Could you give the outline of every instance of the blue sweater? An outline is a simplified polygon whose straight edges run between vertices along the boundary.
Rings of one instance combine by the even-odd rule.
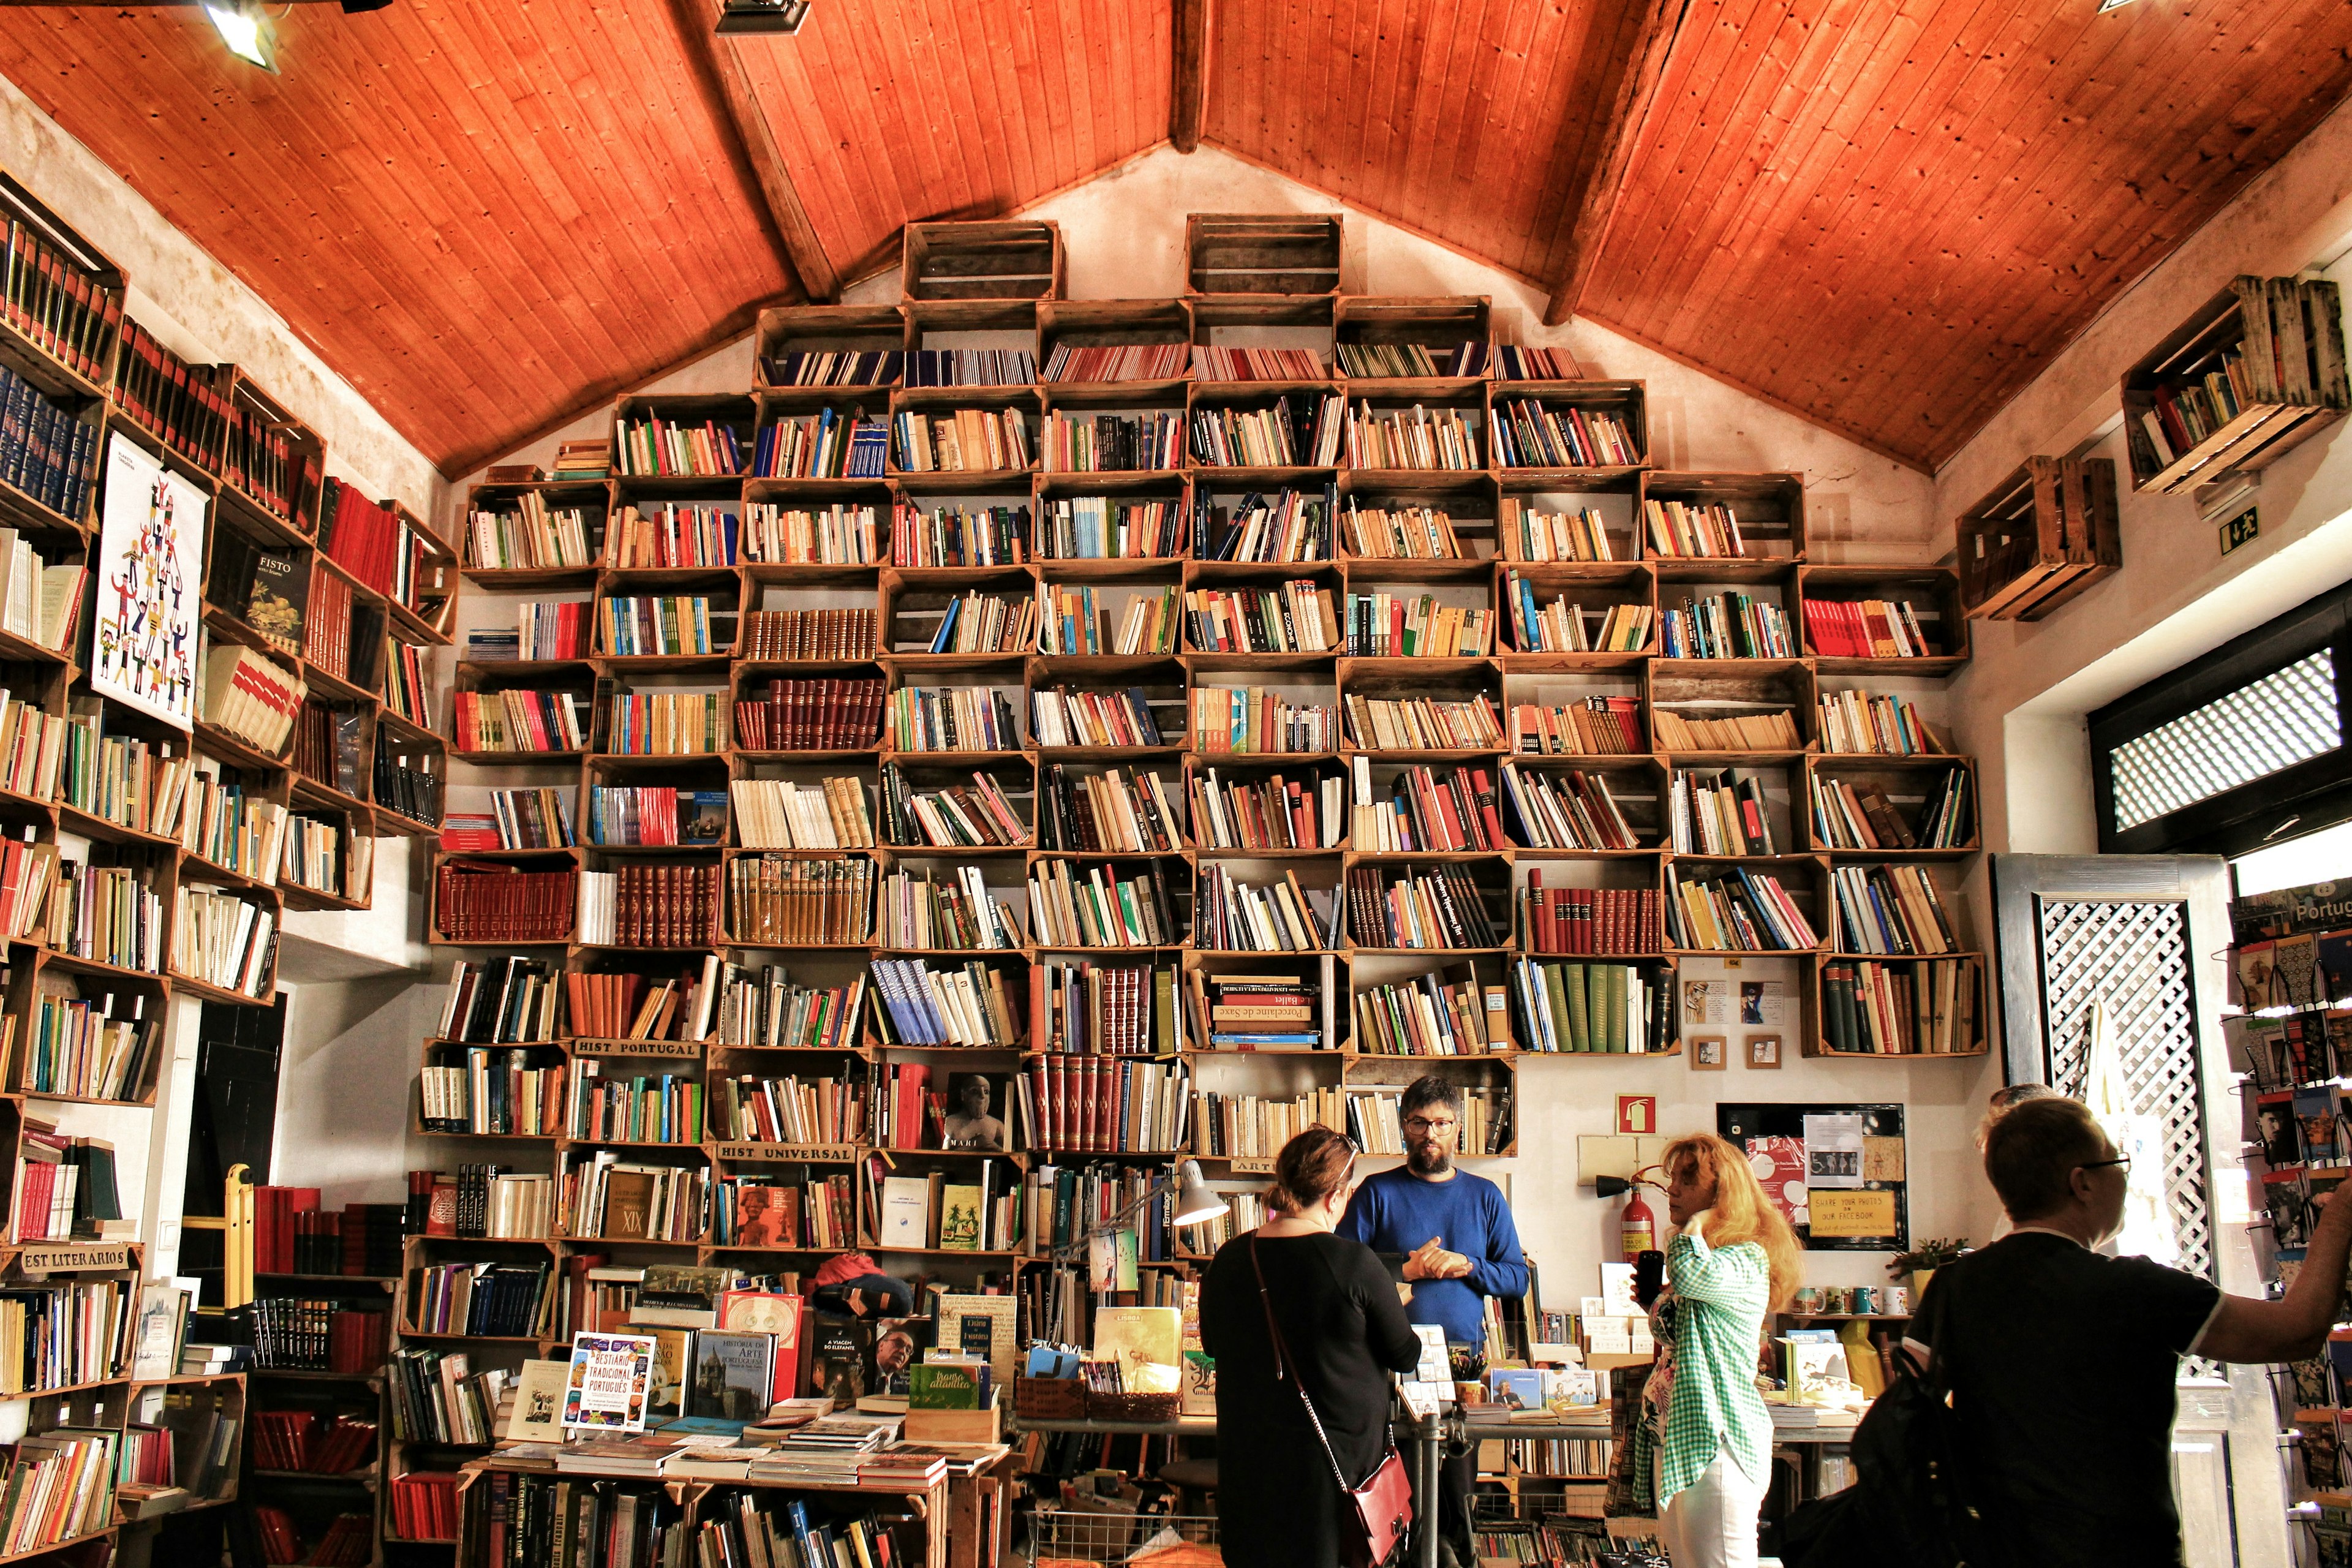
[[[1444,1248],[1469,1258],[1472,1272],[1459,1279],[1423,1279],[1414,1283],[1409,1310],[1412,1322],[1443,1326],[1448,1340],[1485,1344],[1483,1297],[1523,1297],[1529,1282],[1513,1217],[1498,1186],[1487,1179],[1457,1168],[1449,1181],[1425,1181],[1401,1166],[1370,1175],[1360,1184],[1338,1231],[1384,1254],[1411,1253],[1435,1236]]]

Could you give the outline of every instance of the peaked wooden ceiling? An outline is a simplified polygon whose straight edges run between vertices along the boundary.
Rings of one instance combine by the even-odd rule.
[[[401,0],[373,15],[303,4],[281,21],[281,78],[229,59],[193,6],[10,6],[0,69],[260,294],[446,472],[458,475],[624,387],[739,333],[761,303],[834,291],[888,260],[908,219],[999,215],[1078,183],[1162,141],[1212,143],[1507,270],[1545,291],[1555,321],[1574,310],[1917,467],[1941,463],[2097,311],[2352,92],[2352,5],[2327,0],[2146,0],[2099,16],[2095,0],[819,0],[801,37],[714,39],[715,0]]]

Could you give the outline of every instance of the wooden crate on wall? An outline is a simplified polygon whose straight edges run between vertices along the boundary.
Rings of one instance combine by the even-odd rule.
[[[2352,408],[2337,287],[2324,280],[2240,276],[2125,373],[2121,392],[2134,489],[2171,493],[2265,466]]]
[[[2115,464],[2105,458],[2059,458],[2035,455],[1955,521],[1962,601],[1969,618],[2036,621],[2120,568]]]

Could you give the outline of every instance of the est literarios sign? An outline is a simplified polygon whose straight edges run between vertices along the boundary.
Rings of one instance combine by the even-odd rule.
[[[24,1247],[19,1254],[19,1268],[27,1275],[80,1271],[128,1269],[133,1266],[129,1244],[88,1246],[36,1244]]]

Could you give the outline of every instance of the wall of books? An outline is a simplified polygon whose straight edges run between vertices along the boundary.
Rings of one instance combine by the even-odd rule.
[[[898,1273],[1012,1294],[1025,1334],[1082,1337],[1087,1273],[1055,1254],[1188,1153],[1236,1199],[1230,1220],[1180,1234],[1151,1207],[1104,1268],[1119,1300],[1156,1302],[1253,1209],[1273,1152],[1317,1120],[1393,1152],[1402,1085],[1431,1070],[1460,1083],[1465,1160],[1514,1156],[1529,1075],[1598,1070],[1672,1094],[1688,1058],[1676,975],[1744,961],[1782,977],[1791,1066],[1832,1060],[1849,1075],[1983,1054],[1985,963],[1955,891],[1978,847],[1974,765],[1946,741],[1943,685],[1969,656],[1950,573],[1817,560],[1798,475],[1671,472],[1652,465],[1644,385],[1589,378],[1567,353],[1496,342],[1487,300],[1202,292],[1155,300],[1062,300],[1057,232],[1025,225],[1051,264],[1002,278],[946,224],[912,229],[903,302],[766,311],[753,384],[734,393],[619,399],[608,435],[487,476],[454,521],[467,589],[451,702],[452,802],[432,869],[431,942],[448,950],[446,1005],[418,1057],[419,1133],[447,1157],[411,1177],[432,1218],[411,1244],[400,1356],[478,1377],[624,1313],[652,1269],[714,1267],[788,1291],[851,1246]]]
[[[245,1356],[180,1351],[190,1303],[168,1283],[143,1285],[134,1206],[146,1195],[154,1107],[174,1025],[194,1027],[194,1002],[268,1006],[286,912],[368,907],[376,835],[437,833],[444,761],[431,692],[432,650],[447,645],[457,558],[423,521],[338,481],[318,438],[241,368],[184,362],[126,311],[123,273],[5,173],[0,174],[0,923],[9,945],[0,987],[0,1119],[12,1183],[0,1263],[5,1338],[22,1363],[0,1367],[0,1439],[9,1468],[0,1500],[0,1554],[102,1555],[122,1528],[236,1499],[247,1424]],[[374,1509],[365,1489],[350,1490],[334,1510],[372,1553]]]

